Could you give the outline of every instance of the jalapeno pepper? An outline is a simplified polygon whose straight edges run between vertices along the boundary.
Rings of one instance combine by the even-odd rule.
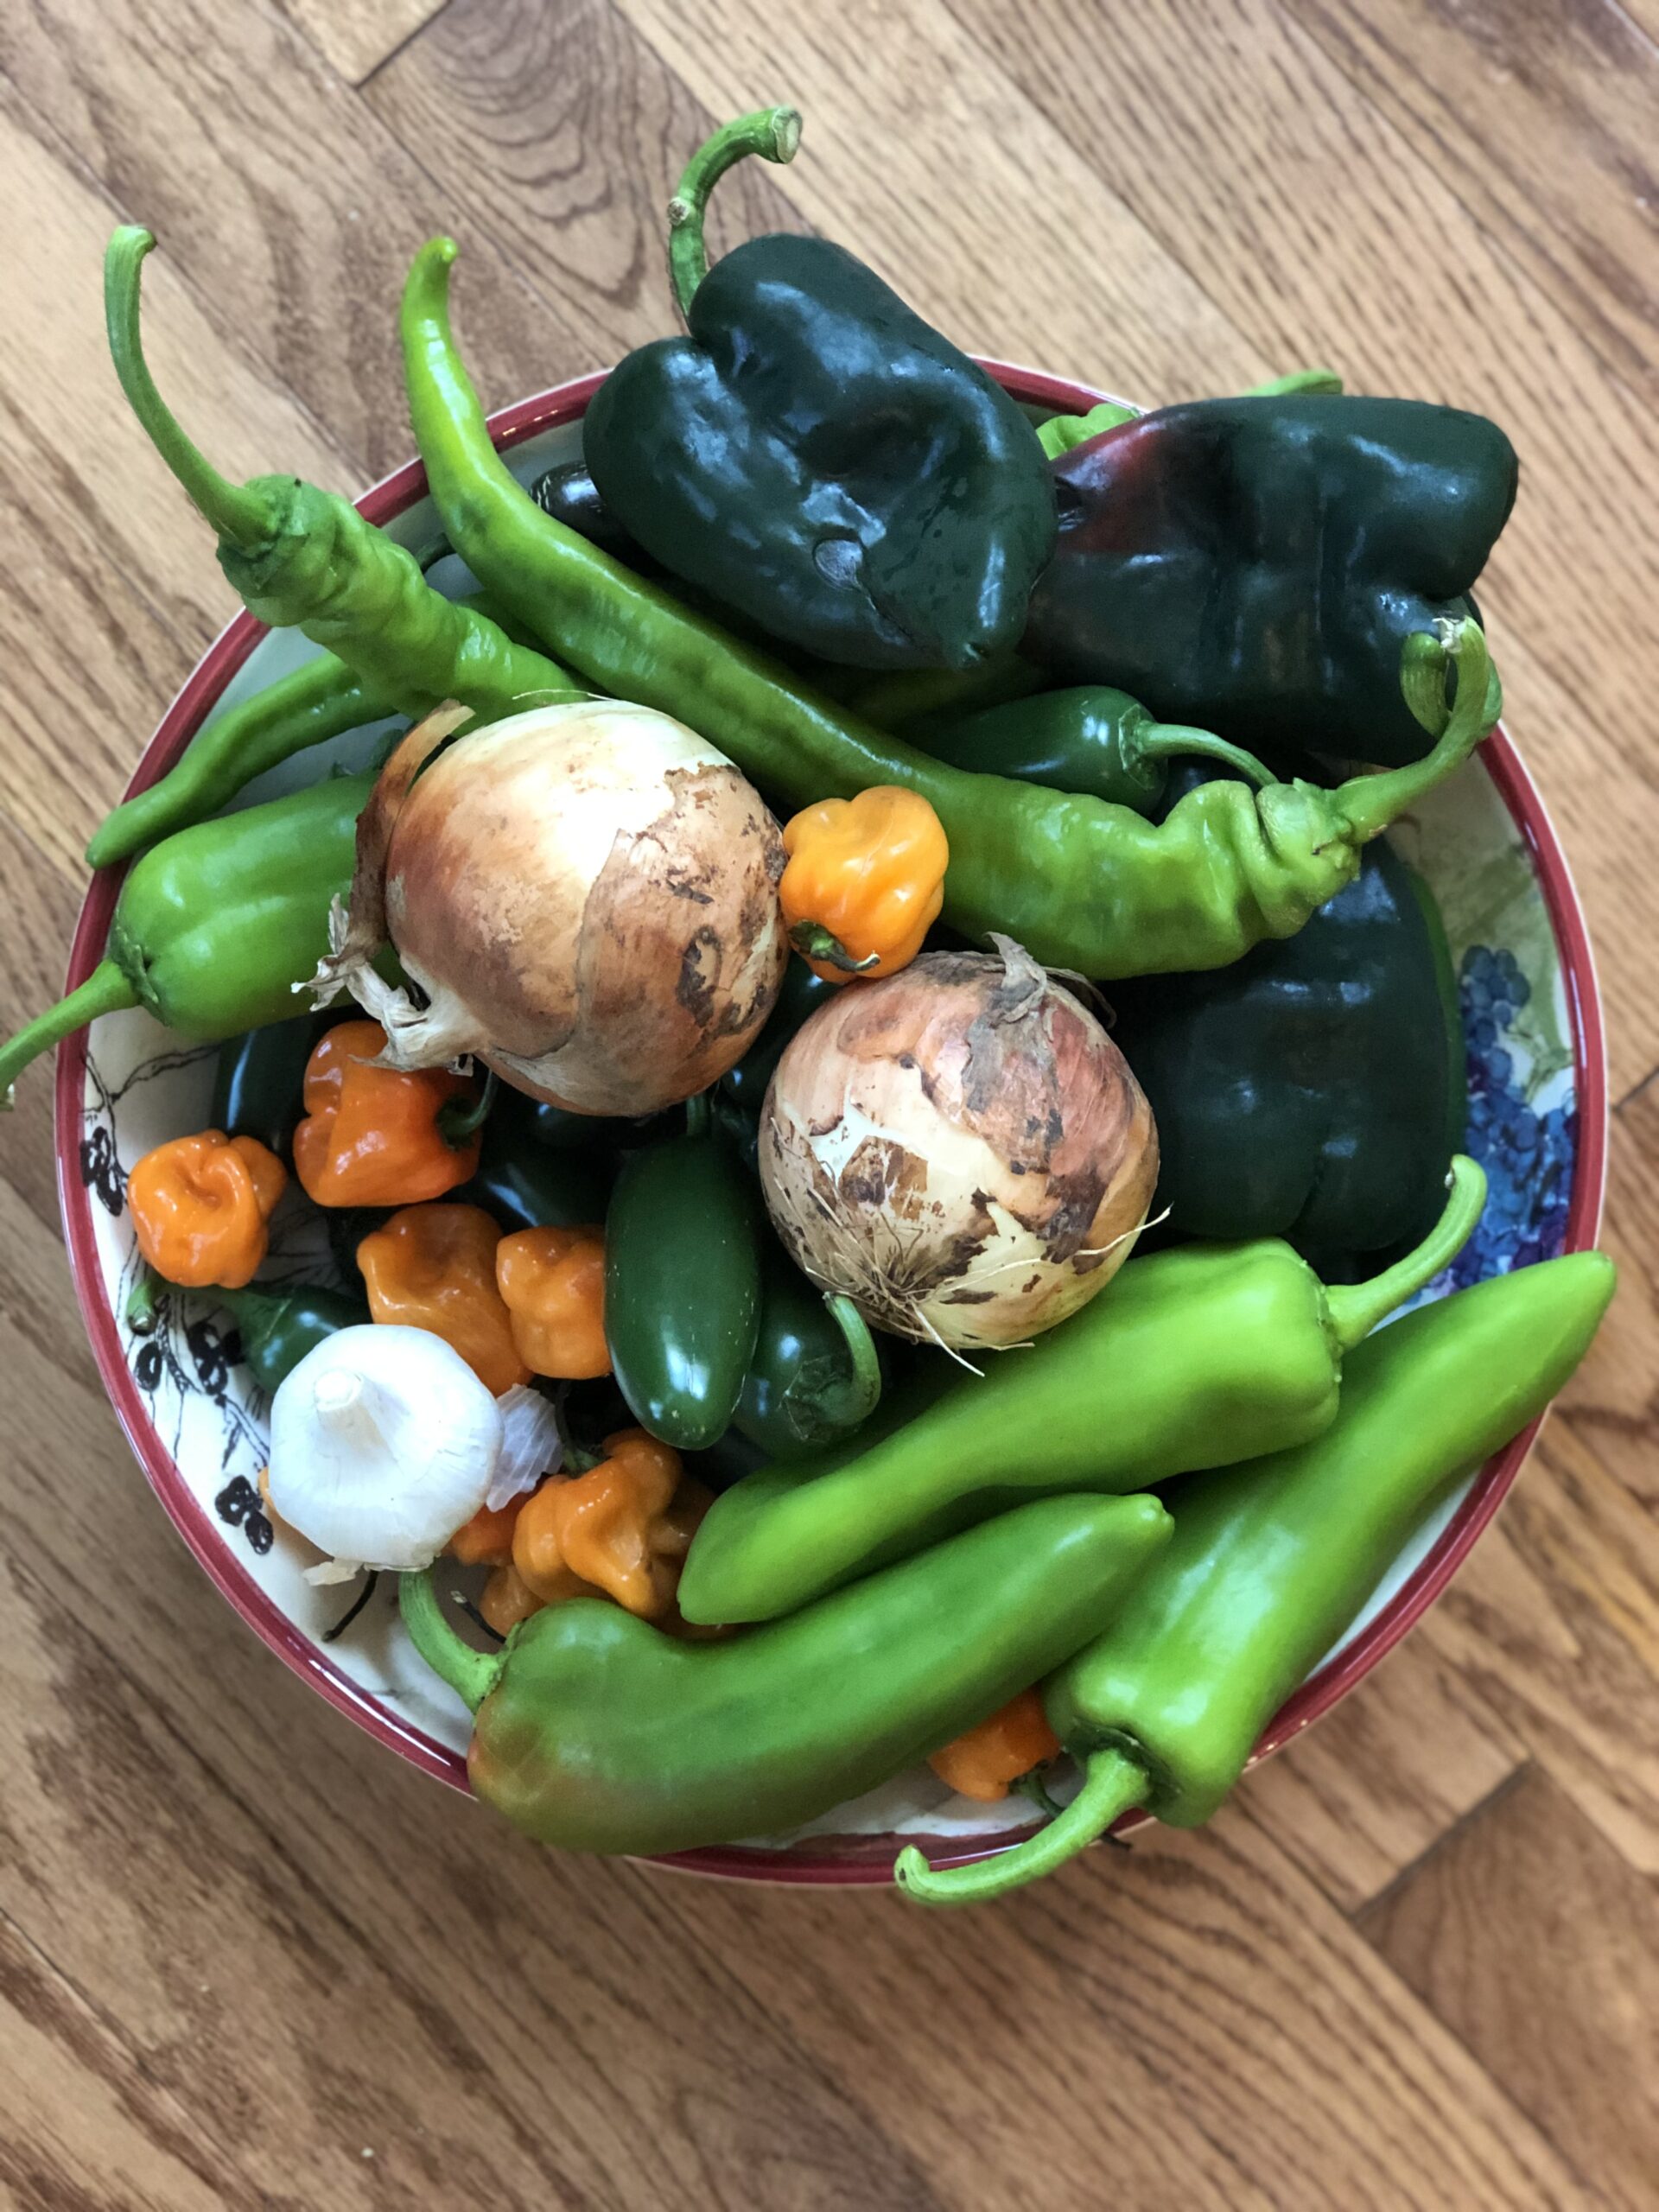
[[[753,1116],[760,1114],[767,1086],[785,1047],[810,1014],[835,994],[839,985],[816,972],[804,960],[790,960],[772,1014],[741,1060],[721,1078],[721,1090]]]
[[[1566,1382],[1587,1349],[1614,1288],[1615,1269],[1605,1254],[1582,1253],[1491,1279],[1414,1313],[1358,1347],[1349,1360],[1340,1414],[1326,1435],[1237,1469],[1192,1478],[1169,1493],[1175,1533],[1103,1635],[1069,1661],[1046,1688],[1046,1710],[1057,1734],[1085,1767],[1082,1793],[1036,1836],[988,1862],[934,1874],[917,1850],[903,1852],[894,1870],[901,1886],[928,1903],[968,1902],[1000,1894],[1061,1865],[1136,1806],[1179,1827],[1206,1821],[1243,1772],[1263,1726],[1351,1623],[1408,1538],[1451,1488],[1526,1426]]]
[[[107,955],[84,984],[0,1047],[0,1098],[8,1103],[16,1076],[41,1052],[100,1014],[142,1005],[166,1026],[194,1042],[216,1040],[293,1014],[295,986],[307,980],[327,951],[330,899],[344,895],[353,874],[356,820],[371,792],[372,777],[334,778],[272,802],[178,832],[142,856],[123,883],[111,923]]]
[[[706,1624],[767,1619],[1029,1496],[1066,1490],[1122,1491],[1204,1466],[1224,1465],[1316,1436],[1335,1418],[1344,1357],[1376,1322],[1430,1280],[1465,1243],[1484,1204],[1485,1178],[1471,1160],[1459,1160],[1442,1221],[1411,1256],[1366,1284],[1326,1288],[1287,1246],[1272,1239],[1239,1247],[1188,1247],[1129,1263],[1104,1294],[1033,1346],[992,1358],[983,1373],[943,1383],[931,1373],[886,1398],[869,1429],[845,1446],[744,1477],[718,1501],[692,1548],[679,1598],[687,1618]]]
[[[403,1615],[419,1652],[477,1714],[467,1764],[474,1790],[537,1840],[567,1849],[630,1853],[667,1852],[775,1832],[802,1823],[923,1758],[1080,1647],[1099,1627],[1168,1535],[1167,1516],[1154,1499],[1063,1497],[1030,1503],[774,1624],[728,1642],[686,1644],[613,1605],[579,1598],[537,1613],[493,1656],[472,1650],[442,1617],[429,1574],[402,1578]]]
[[[677,1449],[695,1451],[714,1445],[731,1421],[755,1347],[760,1319],[761,1207],[757,1187],[713,1124],[708,1094],[688,1102],[686,1135],[632,1155],[619,1177],[606,1222],[605,1326],[615,1379],[635,1417],[650,1433]]]
[[[736,1429],[776,1459],[789,1459],[855,1434],[876,1408],[883,1388],[880,1361],[869,1329],[850,1299],[820,1293],[791,1262],[774,1236],[767,1241],[757,1341],[733,1416]]]
[[[612,1159],[604,1146],[607,1135],[629,1124],[595,1123],[599,1149],[582,1152],[567,1145],[556,1123],[550,1124],[548,1116],[578,1121],[588,1117],[562,1116],[560,1109],[545,1107],[505,1086],[483,1127],[477,1169],[454,1197],[489,1211],[505,1232],[545,1226],[569,1227],[604,1219],[613,1178]]]
[[[322,1286],[302,1285],[275,1287],[251,1285],[241,1288],[213,1290],[210,1304],[229,1313],[235,1322],[242,1361],[267,1395],[273,1393],[310,1351],[340,1329],[369,1323],[371,1316],[364,1302]],[[136,1286],[125,1306],[127,1324],[136,1335],[149,1334],[159,1319],[156,1278],[146,1276]]]
[[[225,1041],[218,1055],[209,1122],[230,1135],[253,1136],[280,1157],[290,1158],[293,1134],[302,1115],[305,1069],[314,1046],[338,1016],[332,1011],[281,1020],[251,1029]]]
[[[1328,792],[1299,782],[1255,791],[1226,781],[1192,791],[1159,827],[1095,799],[955,769],[849,715],[757,653],[699,620],[534,506],[499,457],[449,331],[446,294],[454,242],[440,238],[418,253],[405,289],[403,328],[411,415],[434,495],[458,552],[499,600],[603,690],[660,708],[703,732],[763,787],[796,807],[881,784],[901,784],[927,798],[944,826],[950,851],[944,918],[970,938],[1010,934],[1043,963],[1101,977],[1224,966],[1263,938],[1288,936],[1357,872],[1359,849],[1468,756],[1495,721],[1499,697],[1478,624],[1467,620],[1410,637],[1389,681],[1406,683],[1414,713],[1436,736],[1431,752],[1412,767],[1353,779]],[[1457,702],[1446,711],[1448,671],[1456,671]]]

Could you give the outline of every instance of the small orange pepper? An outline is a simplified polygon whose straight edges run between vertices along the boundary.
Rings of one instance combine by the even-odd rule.
[[[543,1601],[533,1593],[510,1562],[496,1567],[488,1577],[479,1600],[479,1611],[488,1626],[505,1638],[516,1626],[543,1609]]]
[[[313,1202],[323,1206],[398,1205],[436,1198],[470,1179],[477,1168],[482,1136],[477,1134],[457,1146],[447,1142],[439,1125],[440,1110],[452,1099],[476,1100],[479,1089],[470,1079],[437,1068],[405,1071],[371,1065],[385,1046],[385,1032],[376,1021],[352,1020],[325,1031],[308,1060],[302,1089],[306,1116],[294,1132],[293,1155],[298,1179]]]
[[[509,1314],[496,1285],[495,1252],[501,1233],[493,1217],[480,1208],[455,1202],[404,1206],[359,1243],[356,1255],[373,1321],[425,1328],[451,1344],[496,1396],[530,1379],[530,1371],[514,1345]]]
[[[513,1532],[513,1562],[524,1583],[550,1602],[594,1587],[641,1618],[658,1620],[670,1612],[692,1535],[714,1498],[703,1484],[682,1474],[679,1454],[637,1427],[613,1433],[604,1440],[605,1457],[595,1468],[576,1476],[550,1478],[525,1503]]]
[[[612,1371],[604,1325],[605,1254],[602,1228],[546,1226],[531,1227],[504,1236],[496,1249],[496,1280],[511,1318],[512,1337],[519,1356],[535,1375],[575,1380],[592,1379]]]
[[[188,1287],[243,1287],[250,1281],[268,1252],[270,1217],[287,1182],[286,1170],[275,1154],[255,1139],[211,1129],[169,1141],[152,1149],[136,1164],[128,1179],[127,1202],[140,1252],[152,1268],[168,1282]]]
[[[944,828],[928,800],[905,787],[877,785],[849,800],[828,799],[796,814],[782,831],[788,861],[779,885],[779,901],[791,942],[823,980],[836,983],[891,974],[912,962],[941,909],[950,849]]]
[[[1012,1783],[1059,1754],[1062,1745],[1048,1722],[1037,1689],[1027,1688],[984,1720],[931,1755],[928,1764],[947,1785],[962,1795],[984,1802],[1006,1798]]]
[[[513,1527],[524,1498],[521,1495],[498,1510],[481,1505],[471,1519],[454,1533],[446,1547],[446,1554],[463,1564],[499,1567],[511,1563]]]

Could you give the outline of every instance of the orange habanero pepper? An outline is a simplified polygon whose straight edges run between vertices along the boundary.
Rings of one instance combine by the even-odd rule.
[[[944,830],[928,800],[903,787],[877,785],[849,800],[825,800],[795,815],[782,831],[788,862],[779,885],[779,901],[791,944],[822,979],[833,983],[887,975],[905,967],[919,951],[926,931],[941,911],[949,849]]]
[[[153,1268],[170,1283],[188,1287],[242,1287],[251,1281],[269,1249],[269,1218],[287,1182],[286,1170],[275,1154],[255,1139],[209,1130],[169,1141],[149,1152],[135,1165],[127,1181],[127,1201],[140,1253]]]
[[[403,1071],[371,1064],[385,1046],[385,1032],[376,1021],[352,1020],[335,1024],[320,1039],[307,1064],[302,1092],[306,1116],[294,1132],[293,1155],[298,1179],[313,1202],[323,1206],[398,1205],[432,1199],[468,1180],[477,1169],[482,1136],[477,1132],[456,1146],[447,1141],[440,1124],[440,1112],[452,1099],[475,1100],[480,1093],[471,1080],[440,1068]]]
[[[1059,1754],[1063,1746],[1047,1720],[1038,1691],[1033,1688],[1024,1690],[988,1718],[931,1755],[927,1763],[948,1786],[963,1796],[985,1802],[1006,1798],[1012,1783]]]
[[[496,1567],[491,1573],[480,1597],[479,1610],[487,1626],[503,1638],[526,1619],[543,1609],[543,1601],[529,1589],[511,1563]]]
[[[550,1603],[594,1587],[643,1618],[658,1619],[670,1612],[692,1535],[714,1500],[703,1484],[682,1475],[679,1454],[636,1427],[613,1433],[603,1440],[606,1456],[595,1468],[577,1476],[550,1478],[524,1503],[513,1533],[513,1565],[529,1589]]]
[[[543,1225],[504,1236],[496,1249],[496,1281],[510,1316],[513,1340],[519,1355],[533,1373],[548,1377],[584,1381],[610,1373],[611,1362],[604,1330],[605,1253],[602,1228]]]
[[[511,1564],[513,1527],[524,1498],[520,1495],[497,1510],[484,1504],[450,1539],[446,1548],[447,1555],[465,1565],[486,1565],[493,1568]]]
[[[491,1214],[469,1205],[435,1203],[404,1207],[359,1243],[356,1252],[373,1321],[427,1329],[451,1344],[496,1396],[529,1380],[529,1370],[515,1349],[508,1313],[496,1286],[495,1252],[501,1233]]]

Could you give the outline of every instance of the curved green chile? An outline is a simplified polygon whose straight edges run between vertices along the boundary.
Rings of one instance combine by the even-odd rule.
[[[1063,1497],[1028,1504],[776,1624],[733,1641],[695,1645],[670,1637],[615,1605],[583,1599],[546,1608],[512,1632],[500,1654],[474,1652],[442,1617],[429,1574],[402,1578],[403,1615],[421,1656],[477,1711],[468,1765],[474,1790],[535,1840],[565,1849],[628,1853],[669,1852],[774,1833],[816,1816],[925,1757],[1059,1663],[1096,1632],[1169,1535],[1168,1516],[1154,1498]]]
[[[1337,1414],[1344,1354],[1382,1318],[1433,1277],[1467,1241],[1484,1201],[1485,1177],[1472,1160],[1459,1160],[1441,1223],[1415,1253],[1369,1284],[1328,1288],[1281,1243],[1185,1248],[1130,1262],[1097,1299],[1031,1347],[988,1361],[985,1372],[943,1384],[932,1375],[886,1398],[869,1438],[745,1478],[718,1500],[694,1538],[677,1594],[686,1619],[708,1625],[772,1618],[829,1589],[1031,1497],[1070,1489],[1120,1492],[1204,1466],[1225,1465],[1317,1436]]]
[[[1409,769],[1356,778],[1329,791],[1302,783],[1273,785],[1259,794],[1227,781],[1192,791],[1159,827],[1096,799],[953,769],[861,721],[791,679],[784,669],[681,609],[669,594],[628,572],[536,508],[499,459],[449,330],[447,289],[454,243],[438,238],[417,253],[405,289],[402,324],[411,416],[435,498],[458,552],[499,600],[604,690],[660,708],[702,731],[761,786],[795,806],[890,782],[920,791],[938,812],[950,845],[944,918],[969,938],[1011,934],[1041,963],[1101,978],[1224,965],[1262,938],[1288,936],[1357,872],[1359,849],[1467,758],[1496,718],[1497,690],[1478,624],[1457,621],[1409,643],[1405,658],[1417,709],[1440,734],[1428,756]],[[1457,671],[1458,698],[1449,716],[1443,702],[1448,668]]]
[[[41,1052],[100,1014],[142,1005],[166,1026],[193,1041],[214,1041],[293,1014],[295,985],[307,982],[327,950],[329,902],[348,890],[353,869],[356,821],[370,793],[372,777],[332,778],[271,802],[176,832],[139,858],[120,888],[105,957],[85,983],[0,1047],[0,1096],[8,1102],[16,1074]]]
[[[580,1151],[547,1143],[540,1133],[537,1103],[504,1085],[484,1125],[479,1166],[473,1178],[448,1195],[453,1201],[479,1205],[493,1214],[506,1233],[538,1226],[569,1227],[604,1222],[613,1179],[610,1158],[603,1149]]]
[[[626,355],[594,396],[583,423],[583,453],[604,505],[656,561],[781,640],[827,659],[866,667],[969,666],[1018,642],[1032,586],[1055,543],[1055,494],[1043,452],[1024,414],[988,374],[923,321],[868,267],[828,239],[781,233],[750,238],[709,270],[702,241],[703,207],[718,176],[749,153],[787,162],[799,140],[799,116],[779,107],[746,116],[720,130],[691,160],[671,208],[671,264],[690,336],[654,341]]]
[[[1422,881],[1380,840],[1366,849],[1360,874],[1288,940],[1258,946],[1230,968],[1201,975],[1145,978],[1115,990],[1116,1035],[1152,1103],[1160,1140],[1160,1180],[1153,1211],[1167,1211],[1175,1232],[1209,1240],[1282,1236],[1324,1273],[1341,1274],[1364,1265],[1367,1255],[1417,1240],[1435,1217],[1448,1160],[1462,1137],[1465,1098],[1464,1047],[1457,989],[1437,910]]]
[[[708,1095],[688,1102],[686,1135],[632,1154],[621,1169],[606,1218],[605,1323],[615,1381],[641,1427],[678,1450],[696,1451],[713,1446],[731,1422],[754,1351],[760,1321],[762,1211],[757,1187],[726,1139],[712,1128]]]
[[[810,1015],[844,987],[822,979],[804,960],[791,958],[787,965],[776,1003],[765,1025],[742,1058],[721,1078],[721,1089],[749,1113],[759,1116],[772,1075],[786,1046]]]
[[[991,708],[942,726],[925,725],[912,733],[918,747],[957,768],[1084,794],[1147,817],[1163,798],[1172,760],[1200,757],[1233,769],[1259,787],[1274,781],[1270,771],[1253,756],[1208,731],[1161,723],[1128,694],[1101,684],[1052,691]]]
[[[448,600],[426,582],[416,556],[374,528],[348,501],[289,475],[264,476],[237,487],[218,475],[181,430],[158,392],[143,353],[139,325],[140,270],[155,241],[149,232],[126,226],[114,232],[105,256],[105,308],[110,348],[118,377],[140,423],[198,511],[218,534],[219,566],[251,613],[275,626],[295,626],[339,658],[378,695],[418,716],[454,698],[486,716],[503,716],[533,705],[585,697],[582,688],[543,654],[518,644],[473,605]]]
[[[733,1417],[734,1426],[775,1459],[788,1459],[843,1440],[859,1430],[874,1411],[881,1396],[882,1376],[877,1350],[868,1325],[849,1298],[819,1292],[791,1261],[775,1239],[770,1239],[764,1264],[761,1307],[757,1341]]]
[[[1224,1474],[1197,1475],[1168,1493],[1175,1534],[1102,1636],[1068,1662],[1048,1685],[1045,1700],[1051,1724],[1086,1770],[1082,1796],[1032,1841],[977,1867],[932,1874],[917,1851],[903,1853],[895,1870],[902,1887],[929,1903],[968,1902],[1002,1893],[1064,1862],[1136,1805],[1174,1827],[1197,1826],[1210,1818],[1240,1776],[1266,1723],[1350,1624],[1408,1538],[1453,1486],[1533,1421],[1570,1376],[1590,1344],[1616,1284],[1611,1260],[1591,1251],[1492,1278],[1410,1314],[1359,1346],[1349,1359],[1338,1419],[1321,1438]]]

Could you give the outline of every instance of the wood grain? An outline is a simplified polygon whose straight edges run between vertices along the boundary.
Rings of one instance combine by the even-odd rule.
[[[1609,2202],[1633,2212],[1648,2212],[1659,2172],[1659,1893],[1628,1867],[1545,1774],[1530,1768],[1448,1839],[1429,1869],[1367,1911],[1360,1923],[1385,1958]],[[1507,1943],[1490,1940],[1494,1921],[1512,1931]]]
[[[887,1897],[729,1891],[540,1853],[370,1745],[237,1625],[155,1508],[104,1402],[58,1248],[47,1069],[25,1080],[0,1147],[0,2203],[29,2212],[563,2205],[577,2212],[991,2212],[1014,2202],[1356,2212],[1630,2203],[1651,2162],[1652,1876],[1659,1868],[1659,1001],[1652,991],[1656,516],[1651,229],[1619,196],[1655,144],[1655,1],[1194,0],[1021,16],[974,0],[844,5],[429,0],[30,0],[0,14],[0,171],[10,334],[0,352],[0,1023],[55,995],[82,883],[79,849],[189,664],[231,608],[207,537],[123,411],[100,344],[98,259],[116,220],[156,226],[146,317],[158,376],[190,428],[228,470],[285,466],[351,487],[407,454],[394,311],[407,253],[438,228],[463,239],[458,308],[482,387],[501,402],[670,327],[660,257],[664,196],[710,118],[791,94],[809,111],[797,164],[734,175],[716,198],[715,243],[762,226],[814,226],[844,240],[962,340],[1160,397],[1221,389],[1323,355],[1366,385],[1444,395],[1496,413],[1523,446],[1527,489],[1485,594],[1519,734],[1577,862],[1595,921],[1619,1096],[1608,1236],[1625,1275],[1614,1314],[1508,1508],[1419,1634],[1338,1713],[1248,1782],[1211,1830],[1103,1853],[989,1914],[930,1919]]]

